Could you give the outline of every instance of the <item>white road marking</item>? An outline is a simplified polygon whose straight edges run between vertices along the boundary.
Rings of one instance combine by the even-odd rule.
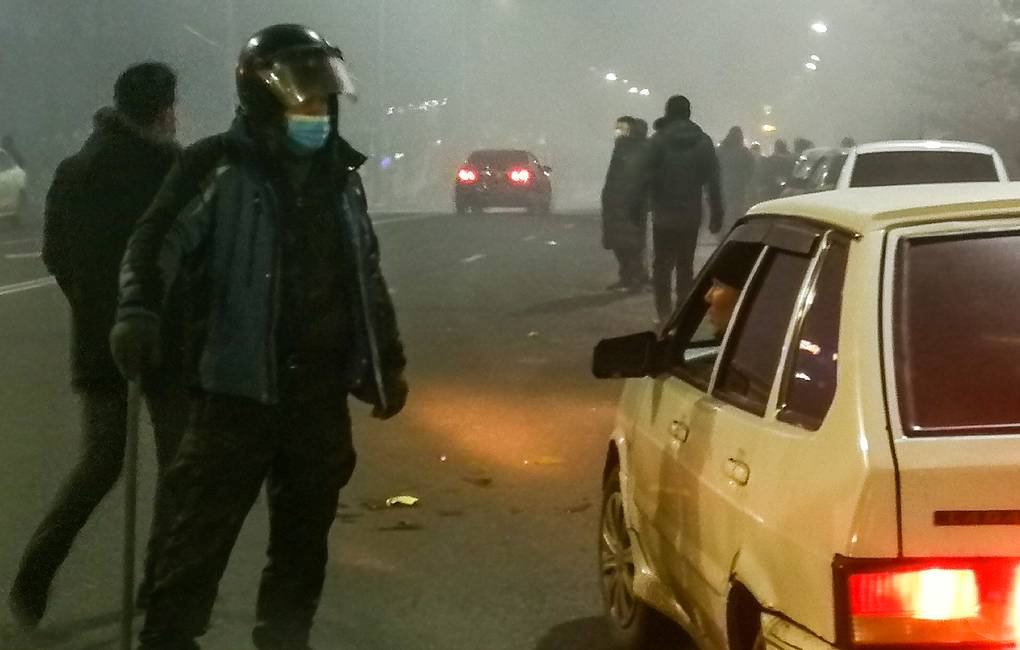
[[[523,238],[523,241],[528,242],[533,241],[537,239],[537,235],[530,235]]]
[[[24,238],[26,239],[21,239],[4,241],[3,244],[6,246],[14,246],[22,244],[30,243],[34,243],[38,241],[38,238]]]
[[[9,295],[44,287],[56,285],[56,279],[51,276],[47,277],[9,285],[0,286],[0,296]]]
[[[487,256],[483,254],[477,254],[472,256],[471,256],[462,260],[462,263],[466,264],[473,263],[485,258]]]
[[[41,252],[33,252],[35,253],[30,253],[8,254],[4,255],[5,259],[11,260],[28,259],[33,259],[40,258],[42,254]]]
[[[425,214],[423,215],[410,215],[406,216],[381,219],[373,222],[373,225],[384,225],[392,223],[398,223],[420,221],[437,218],[446,215],[440,214]]]

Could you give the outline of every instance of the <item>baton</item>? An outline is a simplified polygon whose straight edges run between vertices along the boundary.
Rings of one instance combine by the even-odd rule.
[[[136,541],[138,462],[139,424],[142,396],[140,382],[136,381],[128,381],[125,455],[124,462],[125,508],[123,550],[123,570],[121,650],[131,650],[133,638],[134,598]]]

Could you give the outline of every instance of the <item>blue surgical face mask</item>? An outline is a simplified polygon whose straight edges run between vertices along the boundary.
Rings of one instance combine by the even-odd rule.
[[[287,117],[287,127],[288,137],[293,146],[300,152],[310,153],[320,150],[327,143],[331,130],[330,116],[313,116],[295,115]]]

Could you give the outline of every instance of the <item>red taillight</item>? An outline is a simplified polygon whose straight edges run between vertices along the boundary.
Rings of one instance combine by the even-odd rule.
[[[532,178],[531,170],[524,168],[518,168],[510,171],[509,174],[510,181],[515,184],[524,185],[529,184]]]
[[[875,646],[950,645],[1015,647],[1020,637],[1020,559],[975,559],[969,560],[911,561],[892,563],[850,562],[836,572],[844,590],[843,606],[847,609],[844,630],[850,644],[856,647]]]
[[[466,184],[473,184],[477,182],[479,178],[478,173],[474,168],[464,166],[460,168],[457,173],[457,179],[459,183]]]

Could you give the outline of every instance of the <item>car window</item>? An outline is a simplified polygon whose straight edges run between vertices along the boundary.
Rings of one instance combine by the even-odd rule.
[[[828,176],[830,161],[831,160],[827,157],[821,159],[812,171],[808,186],[812,189],[817,189],[824,185]]]
[[[687,303],[683,306],[669,335],[672,342],[668,352],[670,356],[668,365],[675,375],[701,389],[707,391],[716,359],[720,350],[727,323],[720,321],[718,304],[714,310],[709,310],[708,293],[722,282],[737,292],[730,297],[733,307],[764,248],[763,244],[734,241],[726,242],[713,258]]]
[[[993,157],[989,154],[932,150],[928,151],[901,151],[858,154],[850,183],[850,187],[864,187],[934,183],[979,182],[995,182],[999,180]]]
[[[797,254],[780,249],[770,248],[766,253],[762,266],[755,276],[744,306],[734,325],[719,372],[714,391],[715,396],[740,408],[761,416],[765,414],[773,382],[777,372],[791,318],[810,263],[810,256]]]
[[[515,166],[528,166],[529,156],[527,152],[517,151],[490,150],[492,151],[480,151],[472,153],[469,158],[469,163],[478,167],[492,167],[498,169],[508,169]]]
[[[1020,338],[1016,324],[1020,321],[1020,255],[1020,232],[981,235],[932,237],[903,239],[897,247],[892,309],[895,371],[901,421],[907,436],[946,436],[975,434],[1020,433],[1020,402],[1017,398],[1017,387],[1020,383]]]
[[[848,247],[846,237],[831,234],[827,248],[822,253],[819,270],[804,306],[804,316],[795,340],[795,346],[790,352],[790,363],[781,392],[778,420],[813,431],[818,430],[826,417],[835,395],[837,374],[839,329]]]

